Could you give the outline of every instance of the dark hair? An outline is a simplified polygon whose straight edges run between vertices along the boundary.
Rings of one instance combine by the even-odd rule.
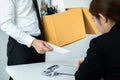
[[[120,0],[92,0],[92,2],[91,2],[89,10],[91,14],[97,18],[101,17],[99,16],[99,12],[100,13],[106,17],[108,19],[110,19],[114,21],[119,21],[120,19]]]

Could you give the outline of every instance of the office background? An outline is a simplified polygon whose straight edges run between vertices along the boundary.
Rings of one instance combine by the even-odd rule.
[[[8,80],[8,76],[5,70],[5,67],[7,63],[6,50],[7,40],[8,36],[0,30],[0,80]],[[77,7],[83,6],[84,7],[89,7],[89,4],[91,0],[64,0],[64,3],[66,8]],[[84,49],[81,49],[85,52],[88,47],[88,44],[90,39],[91,39],[95,36],[88,36],[90,37],[85,37],[89,39],[84,39],[87,40],[89,41],[86,43],[86,45],[84,45],[84,43],[80,45],[82,46],[83,44]],[[53,55],[49,54],[48,53],[47,57],[48,55],[47,60],[51,59],[52,62],[52,58],[54,60],[56,60],[59,58],[53,56],[59,56],[55,54],[56,55],[52,54]],[[83,41],[81,42],[86,42],[84,40],[83,38]]]

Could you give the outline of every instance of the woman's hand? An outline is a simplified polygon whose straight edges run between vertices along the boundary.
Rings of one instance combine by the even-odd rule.
[[[53,49],[50,45],[46,44],[48,43],[42,40],[34,39],[32,43],[32,45],[39,54],[43,54],[48,51],[52,51]]]
[[[78,61],[77,65],[79,68],[80,64],[85,60],[81,59],[79,60]]]

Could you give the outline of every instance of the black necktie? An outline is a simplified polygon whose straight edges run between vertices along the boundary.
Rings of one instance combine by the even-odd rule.
[[[41,23],[40,15],[38,6],[37,1],[38,0],[33,0],[33,5],[35,9],[37,15],[39,26],[39,28],[41,32],[41,39],[44,40],[46,40],[44,38],[44,34],[43,27]]]

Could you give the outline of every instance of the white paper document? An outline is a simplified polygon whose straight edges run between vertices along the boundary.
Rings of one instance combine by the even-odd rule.
[[[62,65],[54,65],[47,68],[47,69],[43,71],[42,75],[47,76],[51,76],[64,75],[70,75],[74,76],[76,71],[78,70],[78,67],[76,66]]]
[[[59,53],[63,53],[62,54],[70,52],[69,50],[62,48],[58,46],[54,45],[50,43],[48,43],[53,49],[53,51],[55,51]]]
[[[78,69],[78,67],[76,66],[70,66],[66,65],[62,65],[57,69],[54,71],[57,73],[67,75],[74,75],[75,73]]]

